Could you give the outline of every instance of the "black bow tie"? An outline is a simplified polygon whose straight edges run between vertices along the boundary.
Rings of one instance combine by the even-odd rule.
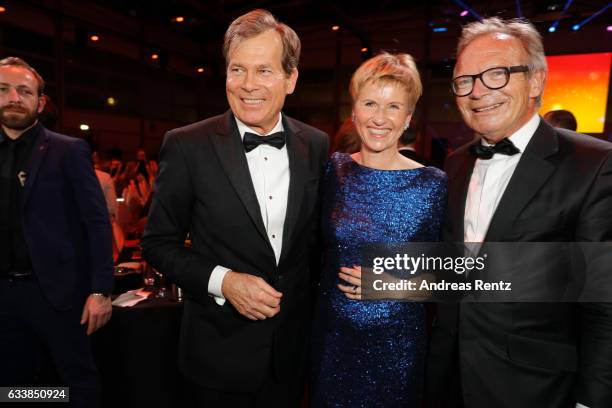
[[[484,160],[488,160],[492,158],[495,153],[503,154],[510,156],[515,155],[521,151],[508,139],[504,138],[493,146],[486,146],[479,143],[475,144],[470,147],[470,152],[480,159]]]
[[[243,144],[246,152],[250,152],[257,147],[262,144],[267,144],[276,148],[281,149],[285,144],[285,135],[282,131],[271,134],[267,136],[262,136],[249,132],[245,132],[243,139]]]

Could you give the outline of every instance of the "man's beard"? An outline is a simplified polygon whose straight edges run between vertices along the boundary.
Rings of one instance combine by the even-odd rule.
[[[38,114],[38,107],[30,112],[25,107],[12,105],[8,105],[0,108],[0,123],[6,128],[14,130],[24,130],[30,127],[37,120]]]

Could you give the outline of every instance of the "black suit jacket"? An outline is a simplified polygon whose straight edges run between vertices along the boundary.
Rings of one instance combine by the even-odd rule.
[[[298,362],[304,357],[308,326],[310,279],[309,264],[318,224],[318,188],[327,155],[328,143],[327,134],[283,115],[289,161],[290,180],[287,210],[283,234],[283,246],[278,266],[265,230],[242,143],[233,114],[229,111],[225,114],[168,132],[161,150],[159,171],[148,222],[142,242],[145,259],[155,268],[176,282],[186,293],[179,348],[179,365],[183,373],[194,382],[216,389],[235,391],[256,391],[270,372],[270,361],[277,377],[287,380],[297,376]],[[261,321],[251,321],[240,315],[228,301],[221,307],[207,294],[208,283],[212,270],[217,265],[261,277],[283,294],[280,313],[275,317]],[[192,247],[188,249],[182,245],[187,231],[191,233]]]
[[[87,295],[93,292],[111,293],[113,283],[112,232],[105,200],[93,167],[90,150],[85,141],[55,133],[43,128],[34,146],[27,168],[22,200],[23,230],[35,277],[45,295],[54,307],[61,310],[82,306]]]
[[[461,398],[448,391],[462,389],[464,405],[469,408],[490,407],[573,407],[579,402],[591,408],[612,407],[612,303],[463,303],[459,306],[440,305],[432,336],[428,366],[428,390],[430,402],[437,401],[443,406],[459,406]],[[522,156],[492,218],[485,242],[576,242],[580,241],[599,242],[612,240],[612,144],[570,131],[552,128],[542,119],[540,124]],[[446,170],[449,177],[449,209],[446,222],[445,239],[462,243],[464,234],[464,215],[467,191],[475,160],[466,145],[448,158]],[[546,271],[554,274],[563,274],[563,269]],[[460,385],[453,381],[460,379]]]

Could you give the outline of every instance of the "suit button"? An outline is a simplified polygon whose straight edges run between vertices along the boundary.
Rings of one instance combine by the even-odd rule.
[[[449,330],[449,333],[450,337],[455,337],[456,333],[457,332],[453,329]]]

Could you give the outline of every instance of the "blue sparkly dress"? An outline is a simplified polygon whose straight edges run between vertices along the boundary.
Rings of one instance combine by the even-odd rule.
[[[446,204],[446,174],[432,167],[424,167],[408,170],[380,170],[361,166],[346,153],[334,153],[327,167],[324,182],[322,224],[325,247],[325,260],[318,295],[313,332],[311,402],[313,408],[330,407],[349,408],[364,407],[369,408],[420,407],[422,381],[424,374],[424,355],[426,347],[425,314],[423,304],[394,301],[357,301],[348,299],[335,285],[340,282],[338,275],[340,267],[361,264],[360,246],[365,243],[433,242],[439,240],[441,222]]]

